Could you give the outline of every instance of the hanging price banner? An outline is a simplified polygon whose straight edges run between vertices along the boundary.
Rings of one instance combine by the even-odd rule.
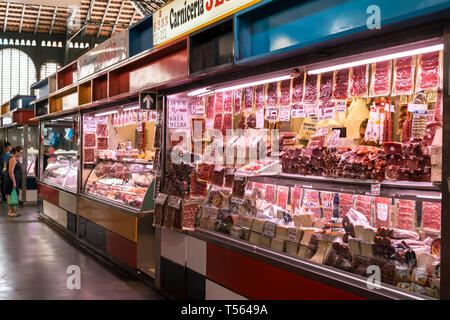
[[[278,121],[289,121],[290,119],[290,106],[280,106]]]
[[[266,120],[271,121],[277,121],[278,111],[277,107],[267,107],[266,110]]]
[[[291,108],[291,117],[294,118],[301,118],[305,117],[305,113],[304,106],[302,105],[292,105]]]

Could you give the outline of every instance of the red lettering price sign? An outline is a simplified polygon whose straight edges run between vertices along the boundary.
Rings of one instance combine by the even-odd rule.
[[[169,99],[168,128],[173,129],[184,129],[188,127],[189,115],[187,101],[187,99]]]

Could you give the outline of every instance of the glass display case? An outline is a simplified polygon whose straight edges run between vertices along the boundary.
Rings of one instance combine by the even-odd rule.
[[[47,183],[59,187],[66,189],[71,189],[69,190],[76,193],[77,183],[77,178],[78,160],[72,157],[68,156],[64,156],[60,155],[60,156],[49,158],[48,164],[42,176],[42,180]]]
[[[123,206],[134,211],[138,211],[142,210],[154,178],[153,169],[153,165],[149,163],[131,162],[121,162],[110,160],[99,160],[89,174],[84,190],[84,194],[98,198],[102,201],[112,202],[116,205]],[[149,197],[153,196],[151,193]]]

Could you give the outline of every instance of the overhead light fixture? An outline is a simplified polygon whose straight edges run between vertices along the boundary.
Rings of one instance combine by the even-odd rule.
[[[357,66],[370,64],[390,60],[410,56],[432,52],[438,51],[444,48],[444,44],[439,44],[437,45],[429,46],[421,48],[409,50],[397,53],[390,54],[372,58],[365,59],[357,61],[336,65],[328,67],[311,70],[308,71],[308,74],[318,74],[338,70],[344,69]]]
[[[127,107],[122,110],[124,111],[128,111],[133,110],[140,109],[140,106],[134,106],[130,107]]]
[[[115,111],[104,112],[102,113],[95,114],[95,117],[99,117],[109,115],[118,113],[119,112],[115,110]]]
[[[206,88],[201,88],[203,89],[199,89],[188,93],[187,95],[190,96],[196,96],[206,93],[210,92],[212,90],[210,90]]]
[[[201,97],[213,94],[215,92],[213,91],[208,91],[208,92],[198,95],[198,97]]]
[[[272,82],[276,82],[284,80],[287,80],[293,78],[289,75],[285,75],[287,76],[282,76],[264,80],[252,82],[234,86],[229,87],[225,88],[217,89],[216,92],[223,92],[233,90],[241,89],[247,87],[255,86]]]

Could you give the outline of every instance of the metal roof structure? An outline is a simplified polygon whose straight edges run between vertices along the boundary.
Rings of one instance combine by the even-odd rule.
[[[167,0],[136,0],[132,1],[112,0],[81,0],[81,7],[74,10],[70,8],[44,5],[26,4],[12,1],[4,2],[0,2],[0,27],[3,32],[54,34],[65,34],[72,35],[81,32],[82,35],[97,36],[97,37],[104,36],[109,37],[127,28],[149,14],[153,12],[169,1]]]

